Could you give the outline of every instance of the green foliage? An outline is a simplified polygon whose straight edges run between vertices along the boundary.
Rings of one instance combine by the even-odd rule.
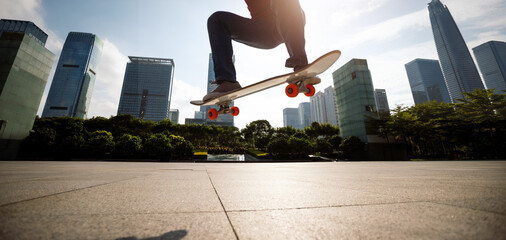
[[[136,156],[140,153],[142,145],[142,141],[140,137],[139,136],[135,136],[128,134],[124,134],[118,139],[116,143],[115,152],[118,156],[130,158]]]
[[[158,133],[156,134],[151,135],[144,140],[143,149],[143,154],[148,157],[153,158],[155,158],[168,159],[170,155],[172,147],[170,138],[165,135],[165,134]]]
[[[344,138],[340,146],[340,149],[346,154],[355,154],[360,153],[365,151],[365,143],[359,138],[355,136],[350,136],[352,137],[348,137]]]
[[[266,148],[270,141],[274,132],[270,124],[267,120],[258,120],[252,122],[246,126],[246,128],[241,131],[242,135],[243,135],[245,140],[253,147],[261,149]]]
[[[399,106],[393,110],[391,116],[371,120],[368,129],[376,129],[378,134],[389,141],[400,141],[406,143],[409,152],[412,157],[429,159],[434,158],[475,158],[506,158],[506,139],[504,129],[506,129],[504,110],[506,106],[506,94],[494,94],[492,90],[477,89],[472,92],[464,93],[464,99],[459,99],[457,103],[453,104],[439,103],[435,101],[416,105],[408,108]]]
[[[194,149],[195,149],[193,145],[188,141],[187,141],[182,137],[177,136],[173,135],[170,135],[169,137],[172,147],[170,155],[170,159],[191,159],[192,156],[193,158]]]
[[[110,132],[103,130],[99,130],[90,134],[90,138],[86,141],[85,146],[86,152],[89,156],[94,157],[104,157],[109,155],[114,151],[115,143],[112,135]]]

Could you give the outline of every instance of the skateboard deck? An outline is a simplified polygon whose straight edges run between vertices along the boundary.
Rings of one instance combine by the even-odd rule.
[[[340,50],[334,50],[320,57],[304,68],[296,72],[281,75],[270,78],[250,85],[230,92],[218,97],[210,99],[206,101],[198,100],[191,101],[190,103],[197,106],[214,105],[218,105],[220,110],[213,109],[209,110],[208,115],[209,119],[216,119],[221,114],[230,114],[234,116],[238,116],[239,110],[237,107],[229,108],[230,103],[234,100],[286,83],[290,84],[286,87],[285,92],[289,97],[293,97],[297,96],[299,92],[303,92],[307,96],[312,96],[316,93],[314,87],[310,84],[306,85],[309,79],[314,78],[328,69],[337,61],[341,54]]]

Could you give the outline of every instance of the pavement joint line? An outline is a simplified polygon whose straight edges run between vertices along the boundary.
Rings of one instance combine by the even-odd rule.
[[[206,169],[206,172],[210,181],[211,184],[222,207],[223,211],[225,214],[230,225],[232,229],[236,239],[238,240],[239,238],[237,233],[235,229],[229,216],[227,211],[224,206],[220,196],[219,195],[213,182],[208,171]]]
[[[285,208],[271,209],[249,210],[233,210],[227,211],[232,213],[251,212],[258,212],[273,211],[294,210],[318,209],[333,208],[355,207],[366,206],[375,206],[390,205],[401,204],[422,203],[430,203],[426,201],[405,201],[403,202],[399,202],[381,203],[361,204],[339,205],[324,206],[304,207]]]
[[[19,201],[8,203],[0,205],[0,209],[1,208],[13,205],[30,201],[37,200],[49,197],[51,197],[63,194],[80,191],[82,190],[89,189],[102,186],[118,183],[120,182],[127,181],[141,177],[142,176],[139,176],[131,178],[115,181],[113,182],[109,182],[91,186],[75,189],[70,190],[56,193],[51,194],[33,198],[21,200]]]

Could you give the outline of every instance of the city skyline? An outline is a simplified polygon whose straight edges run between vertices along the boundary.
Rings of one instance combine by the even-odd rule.
[[[27,20],[33,21],[48,33],[48,48],[59,55],[64,37],[70,31],[94,32],[104,40],[104,61],[109,64],[100,68],[91,104],[89,117],[98,116],[110,117],[115,114],[119,100],[122,78],[128,55],[163,57],[170,56],[180,63],[175,75],[173,108],[180,109],[182,118],[192,117],[197,108],[190,105],[189,100],[201,98],[205,93],[205,87],[209,46],[205,25],[207,18],[212,12],[220,10],[229,11],[245,16],[249,14],[243,1],[221,1],[217,3],[199,2],[168,2],[156,1],[141,5],[138,1],[129,1],[124,4],[104,3],[93,1],[89,3],[67,2],[62,3],[22,0],[24,4],[16,4],[17,1],[7,0],[0,12],[4,18]],[[307,49],[310,61],[333,49],[341,49],[343,57],[326,73],[322,75],[322,84],[316,86],[318,91],[323,89],[319,86],[327,86],[333,81],[329,73],[337,69],[350,59],[357,57],[367,59],[373,76],[375,87],[388,90],[391,107],[400,104],[407,106],[414,105],[403,65],[415,58],[437,58],[427,10],[428,1],[403,2],[396,0],[368,1],[362,0],[344,3],[300,0],[308,19],[306,27]],[[501,14],[506,8],[506,2],[493,0],[478,2],[449,0],[444,2],[450,9],[469,47],[472,48],[491,40],[506,41],[505,17]],[[263,51],[234,44],[239,81],[245,86],[266,78],[289,71],[282,66],[286,57],[286,50],[281,46],[271,51]],[[270,114],[288,107],[295,107],[306,98],[286,99],[281,88],[274,88],[241,100],[241,115],[235,119],[237,127],[242,128],[249,122],[259,119],[267,119],[275,127],[282,127],[282,114]],[[174,26],[177,19],[185,20],[184,27]],[[88,12],[92,5],[98,11]],[[263,111],[264,105],[269,107],[269,111]],[[161,22],[153,25],[152,21]]]

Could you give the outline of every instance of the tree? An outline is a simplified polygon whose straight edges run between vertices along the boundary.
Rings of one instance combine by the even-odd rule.
[[[123,134],[117,141],[115,145],[115,151],[117,155],[124,157],[133,157],[139,154],[142,147],[142,141],[140,137],[131,135],[129,134]]]
[[[259,148],[266,148],[271,139],[272,136],[274,132],[270,124],[267,120],[259,120],[252,122],[246,126],[246,128],[242,130],[242,134],[247,142],[251,143],[254,147]]]
[[[352,137],[348,137],[344,138],[340,148],[346,155],[354,155],[359,154],[364,152],[365,144],[361,139],[355,136],[350,136]]]
[[[85,146],[87,150],[87,154],[92,157],[104,157],[110,154],[114,151],[115,143],[112,134],[109,132],[104,130],[100,130],[92,133],[91,133],[89,138],[86,142]]]
[[[194,151],[194,147],[191,143],[187,141],[182,137],[177,136],[173,135],[170,135],[169,137],[172,147],[170,155],[170,159],[176,159],[180,160],[185,159],[191,159],[193,156]]]
[[[169,158],[172,148],[172,147],[170,139],[164,134],[159,133],[151,135],[144,140],[143,148],[143,152],[145,156],[154,158],[167,159]]]

